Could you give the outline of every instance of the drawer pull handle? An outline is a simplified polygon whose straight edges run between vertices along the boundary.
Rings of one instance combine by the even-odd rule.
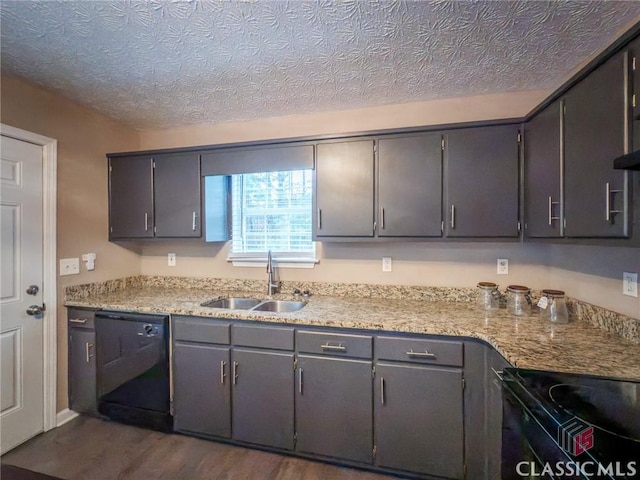
[[[384,405],[385,403],[385,384],[384,377],[381,377],[380,379],[381,381],[380,382],[381,404]]]
[[[238,364],[237,362],[233,362],[232,376],[233,378],[233,385],[236,385],[238,377],[237,368],[238,370]]]
[[[303,369],[301,368],[300,367],[298,372],[299,376],[299,394],[302,395],[303,393]]]
[[[86,362],[89,363],[90,363],[90,359],[94,357],[94,355],[90,353],[90,349],[94,347],[94,344],[92,343],[87,343],[89,342],[85,343]]]
[[[421,352],[414,352],[413,349],[405,353],[410,357],[425,358],[435,358],[436,354],[428,352],[429,351]]]
[[[73,319],[69,319],[70,324],[71,323],[82,324],[86,324],[87,320],[88,319],[77,319],[71,318]]]
[[[343,352],[347,350],[346,347],[341,344],[337,345],[331,345],[327,343],[328,344],[322,344],[321,346],[322,350],[338,351],[342,351]]]

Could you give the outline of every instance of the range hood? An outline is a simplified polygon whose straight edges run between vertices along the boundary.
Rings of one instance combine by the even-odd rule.
[[[640,170],[640,150],[639,150],[623,155],[614,159],[613,166],[614,169],[631,170]]]

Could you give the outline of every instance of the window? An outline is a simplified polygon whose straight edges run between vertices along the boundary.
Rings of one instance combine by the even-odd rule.
[[[290,260],[303,259],[307,261],[315,260],[315,245],[312,239],[312,170],[295,170],[232,175],[232,243],[230,255],[231,260],[261,257],[269,250],[279,254],[281,260]]]

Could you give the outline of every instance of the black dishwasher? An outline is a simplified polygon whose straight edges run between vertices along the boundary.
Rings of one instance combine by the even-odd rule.
[[[95,321],[96,338],[97,388],[98,411],[103,415],[113,420],[165,431],[172,431],[172,417],[170,411],[169,336],[169,316],[106,311],[96,312]]]

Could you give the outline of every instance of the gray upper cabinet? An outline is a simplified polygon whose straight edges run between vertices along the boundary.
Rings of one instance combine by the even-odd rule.
[[[109,159],[109,208],[110,238],[148,238],[153,237],[153,221],[154,217],[153,202],[153,161],[151,156],[134,156],[130,157],[113,157]]]
[[[331,237],[373,237],[374,231],[374,140],[360,140],[318,144],[316,148],[315,195],[314,238]]]
[[[297,450],[301,452],[371,464],[373,452],[372,397],[372,361],[304,355],[298,355],[296,413]]]
[[[235,374],[233,381],[233,406],[232,423],[234,440],[290,450],[294,449],[294,395],[293,352],[283,352],[251,350],[234,347],[233,354],[233,369]],[[268,329],[262,329],[265,335],[269,334]]]
[[[423,134],[379,139],[378,144],[378,195],[377,234],[381,237],[440,237],[442,216],[442,151],[440,134]]]
[[[561,237],[563,228],[562,218],[561,177],[561,129],[562,101],[556,101],[527,122],[524,127],[524,141],[525,233],[527,237]]]
[[[109,157],[109,203],[110,239],[165,237],[201,237],[201,187],[199,154],[185,153],[181,154],[161,154],[150,156]]]
[[[445,168],[445,232],[447,237],[499,237],[506,238],[519,236],[518,194],[519,170],[519,159],[518,126],[508,125],[461,129],[446,133],[444,162]]]
[[[201,237],[201,199],[200,158],[198,154],[190,153],[191,154],[157,155],[153,157],[155,165],[154,171],[155,237]]]
[[[628,173],[612,169],[613,159],[627,152],[628,120],[628,102],[627,79],[628,71],[627,52],[621,52],[612,57],[568,91],[565,97],[564,134],[565,168],[565,236],[570,237],[624,237],[628,235]]]
[[[632,66],[632,76],[633,74],[632,89],[633,100],[632,103],[632,127],[633,131],[632,138],[632,144],[629,151],[635,151],[640,150],[640,37],[630,43],[629,48],[630,62]]]
[[[462,371],[458,369],[429,367],[397,364],[376,363],[375,412],[376,450],[376,464],[384,467],[449,478],[460,479],[464,477],[464,416],[462,386]]]

